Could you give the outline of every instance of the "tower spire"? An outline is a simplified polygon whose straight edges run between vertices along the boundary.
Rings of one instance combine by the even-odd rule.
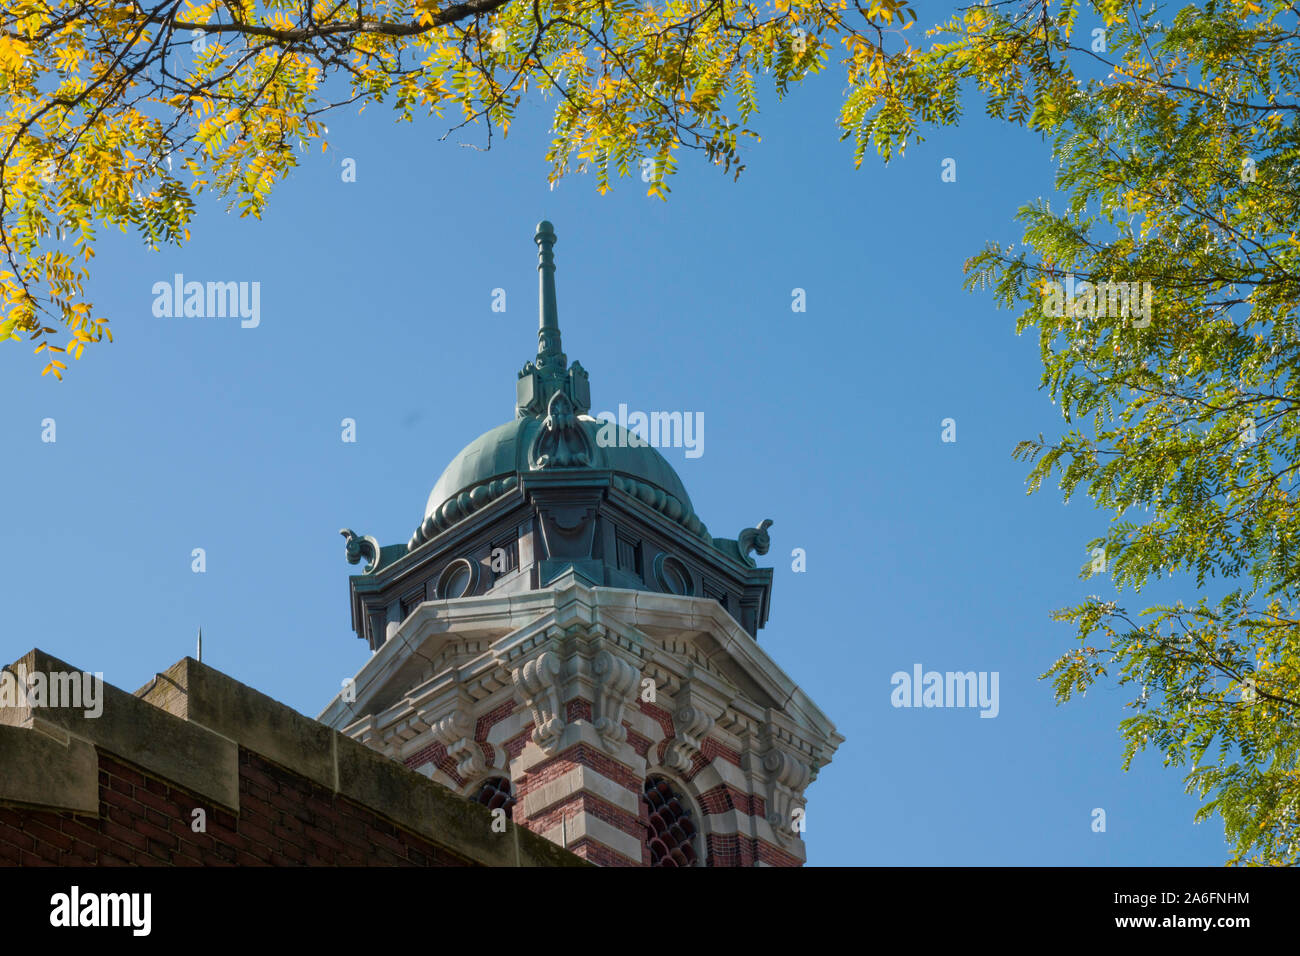
[[[577,361],[570,367],[562,348],[559,324],[555,280],[554,245],[557,239],[552,224],[545,219],[537,224],[534,240],[538,248],[539,310],[538,352],[535,360],[526,363],[517,378],[516,409],[518,416],[542,417],[553,396],[562,391],[568,398],[577,414],[585,414],[590,408],[590,395],[587,373]]]
[[[538,247],[539,299],[539,322],[537,367],[545,371],[561,371],[567,366],[567,359],[562,350],[555,282],[555,268],[553,248],[557,238],[552,225],[548,220],[538,223],[534,240]]]

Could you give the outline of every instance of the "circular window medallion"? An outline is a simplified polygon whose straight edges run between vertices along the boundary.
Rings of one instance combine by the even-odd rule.
[[[662,591],[673,594],[688,596],[693,594],[693,587],[691,575],[684,563],[672,555],[660,554],[655,561],[654,569],[656,580]]]
[[[453,599],[465,596],[474,588],[477,566],[462,557],[450,563],[442,572],[437,582],[437,597],[441,599]]]

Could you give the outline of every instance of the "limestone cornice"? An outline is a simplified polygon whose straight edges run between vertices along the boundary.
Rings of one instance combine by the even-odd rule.
[[[484,650],[415,683],[403,697],[407,701],[420,699],[440,682],[464,683],[473,698],[482,699],[509,683],[507,674],[497,674],[497,657],[487,647],[506,635],[516,639],[548,624],[543,618],[554,602],[549,591],[423,603],[366,662],[354,677],[355,702],[348,702],[341,691],[318,716],[322,722],[338,728],[375,705],[376,701],[414,660],[423,660],[427,666],[449,642],[477,637],[484,645]]]
[[[715,602],[707,599],[654,594],[636,591],[594,588],[601,620],[615,620],[656,638],[671,636],[705,647],[709,662],[728,661],[736,671],[737,680],[732,684],[739,690],[760,690],[768,699],[766,710],[780,712],[786,720],[786,730],[801,737],[810,750],[816,740],[828,759],[843,740],[827,717],[753,639]],[[760,716],[736,700],[735,716],[724,721],[740,730]],[[696,679],[723,687],[729,683],[695,671]],[[662,655],[651,653],[652,661],[667,664]],[[739,688],[741,677],[752,688]]]
[[[672,715],[674,731],[661,764],[685,774],[704,757],[705,740],[740,755],[742,769],[782,821],[802,802],[802,793],[843,740],[828,719],[717,602],[708,599],[589,586],[570,571],[548,589],[514,595],[424,602],[357,673],[355,704],[336,698],[320,717],[325,724],[344,727],[397,757],[440,741],[466,778],[483,772],[487,762],[474,736],[476,719],[511,697],[532,712],[534,761],[544,758],[580,735],[625,761],[635,760],[624,725],[627,718],[658,746],[664,733],[646,725],[639,710],[628,709],[643,676],[655,679],[659,705]],[[570,726],[568,703],[576,698],[590,702],[589,718],[574,718],[587,729]],[[385,699],[402,680],[410,690],[359,722],[367,707]],[[448,664],[431,674],[431,660]],[[646,759],[659,764],[654,746]]]

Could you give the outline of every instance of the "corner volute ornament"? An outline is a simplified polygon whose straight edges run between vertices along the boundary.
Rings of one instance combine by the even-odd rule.
[[[346,540],[346,556],[349,564],[359,564],[363,558],[368,562],[363,569],[363,574],[371,574],[378,568],[380,561],[380,546],[377,540],[372,536],[358,536],[351,529],[345,528],[339,532]]]
[[[760,555],[765,555],[770,549],[770,537],[767,530],[774,522],[770,519],[764,519],[756,527],[744,529],[738,534],[737,543],[738,550],[743,561],[751,567],[756,567],[756,562],[750,556],[751,552],[755,552]]]

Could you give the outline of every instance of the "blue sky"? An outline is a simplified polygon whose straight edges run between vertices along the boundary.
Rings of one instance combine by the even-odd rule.
[[[547,102],[526,103],[510,136],[485,153],[456,143],[482,140],[469,130],[440,142],[446,123],[395,124],[382,107],[331,116],[328,153],[313,152],[276,194],[264,221],[240,220],[206,197],[189,247],[148,253],[134,237],[105,235],[89,293],[116,332],[56,382],[22,344],[0,348],[0,446],[6,451],[0,561],[7,610],[0,658],[11,662],[35,645],[130,690],[189,653],[202,623],[205,662],[313,716],[370,653],[351,631],[342,526],[391,544],[408,540],[441,469],[472,438],[513,416],[515,371],[536,351],[535,222],[554,222],[564,350],[590,371],[593,407],[701,411],[707,423],[703,456],[665,448],[713,535],[727,535],[772,517],[773,610],[759,642],[835,722],[847,741],[810,789],[807,840],[810,864],[1219,864],[1228,856],[1218,821],[1192,825],[1197,803],[1153,753],[1120,770],[1124,694],[1110,686],[1058,708],[1040,675],[1074,639],[1048,612],[1110,586],[1077,577],[1107,519],[1082,497],[1064,506],[1054,488],[1026,498],[1023,466],[1009,457],[1017,440],[1060,431],[1060,415],[1040,390],[1036,338],[1014,336],[1012,315],[961,289],[961,262],[989,240],[1016,242],[1015,207],[1052,192],[1050,151],[1036,136],[986,120],[977,102],[959,129],[938,130],[887,169],[871,156],[857,172],[834,124],[842,81],[833,68],[780,103],[768,93],[740,182],[685,154],[668,203],[647,197],[641,181],[621,180],[602,198],[591,176],[546,184]],[[180,272],[190,279],[261,282],[261,325],[244,330],[236,319],[155,318],[152,287]],[[919,662],[927,669],[999,672],[1000,711],[892,708],[890,676]],[[206,549],[207,573],[191,573],[191,549]],[[342,418],[357,420],[357,443],[340,441]],[[957,160],[957,182],[940,181],[942,159]],[[957,420],[957,442],[941,442],[941,420]],[[56,419],[57,443],[40,441],[44,418]],[[791,571],[791,549],[806,550],[807,572]],[[807,312],[791,312],[792,289],[806,290]],[[1094,807],[1107,810],[1107,832],[1091,831]],[[506,312],[492,312],[492,289],[506,289]],[[356,183],[341,181],[343,159],[356,160]],[[1147,593],[1125,599],[1132,610],[1157,601]]]

